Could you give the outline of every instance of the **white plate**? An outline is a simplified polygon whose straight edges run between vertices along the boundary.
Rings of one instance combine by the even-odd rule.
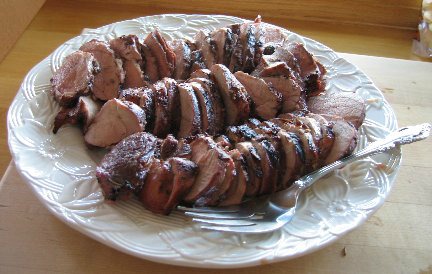
[[[216,15],[157,15],[110,24],[74,38],[63,44],[49,56],[33,68],[25,78],[9,110],[8,117],[9,144],[17,169],[43,204],[57,217],[79,231],[109,246],[138,257],[168,264],[212,268],[228,268],[249,266],[285,260],[309,253],[337,240],[344,234],[360,225],[382,205],[392,186],[401,158],[400,151],[396,151],[352,164],[336,172],[331,176],[317,183],[302,196],[300,208],[293,221],[277,232],[262,235],[248,236],[203,231],[177,211],[168,217],[155,215],[147,211],[135,200],[113,204],[106,203],[96,180],[94,171],[102,153],[88,150],[85,146],[80,131],[72,126],[62,128],[55,136],[52,132],[53,120],[59,108],[50,95],[50,79],[53,71],[59,67],[63,58],[80,47],[85,42],[94,38],[106,40],[125,34],[137,34],[141,39],[155,27],[159,28],[167,39],[190,37],[199,29],[213,29],[244,21],[239,18]],[[367,106],[366,120],[360,131],[359,148],[397,128],[397,123],[394,113],[380,92],[366,75],[326,46],[312,40],[287,31],[290,39],[303,43],[327,68],[327,90],[356,91],[369,102]],[[382,162],[387,168],[377,164]]]

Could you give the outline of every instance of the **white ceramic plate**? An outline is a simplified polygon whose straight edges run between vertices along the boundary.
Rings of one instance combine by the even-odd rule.
[[[168,217],[155,215],[147,211],[135,200],[113,204],[106,203],[96,180],[94,170],[103,152],[90,151],[85,146],[79,129],[71,126],[62,128],[55,136],[52,132],[53,120],[59,108],[50,95],[50,79],[53,71],[59,67],[63,58],[91,39],[108,40],[124,34],[137,34],[141,39],[157,26],[167,39],[191,37],[201,28],[213,29],[244,21],[239,18],[216,15],[157,15],[115,23],[93,30],[72,39],[62,45],[28,73],[9,110],[8,117],[9,144],[17,169],[43,204],[57,217],[79,231],[109,246],[141,258],[169,264],[211,268],[228,268],[249,266],[285,260],[312,252],[327,245],[361,224],[382,205],[392,186],[401,158],[400,151],[396,151],[352,164],[336,172],[331,176],[317,183],[301,197],[301,205],[293,221],[277,232],[259,235],[247,236],[203,231],[177,211]],[[368,103],[365,123],[360,130],[359,148],[397,128],[397,123],[394,113],[380,92],[366,75],[326,46],[312,40],[287,31],[290,39],[303,43],[327,67],[327,89],[348,92],[357,91]],[[387,168],[382,168],[378,163],[386,164]]]

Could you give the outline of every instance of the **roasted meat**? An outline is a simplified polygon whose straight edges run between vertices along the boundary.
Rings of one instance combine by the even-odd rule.
[[[108,43],[100,41],[94,39],[88,42],[87,42],[80,47],[80,51],[88,52],[92,54],[100,65],[101,71],[95,77],[92,92],[95,97],[101,100],[106,101],[118,97],[120,86],[124,80],[124,71],[122,67],[122,63],[121,59],[115,57],[114,51],[110,47]]]
[[[213,74],[215,81],[225,105],[226,117],[225,121],[226,125],[235,125],[239,124],[243,122],[249,117],[250,111],[250,98],[246,91],[244,87],[226,67],[219,64],[217,64],[211,67],[211,71]]]
[[[116,99],[111,99],[104,104],[93,120],[84,136],[85,141],[89,145],[99,147],[108,147],[117,143],[133,133],[139,132],[144,130],[146,120],[145,112],[140,107],[133,103]]]
[[[61,66],[53,75],[51,79],[52,91],[54,98],[60,105],[69,107],[75,104],[79,96],[83,95],[87,95],[92,91],[95,77],[100,71],[100,65],[91,53],[80,51],[76,51],[65,58],[64,62]]]

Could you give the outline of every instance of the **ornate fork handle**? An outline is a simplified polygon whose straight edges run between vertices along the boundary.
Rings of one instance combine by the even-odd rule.
[[[418,125],[401,128],[398,130],[390,133],[386,138],[373,142],[363,149],[355,153],[340,160],[336,161],[302,177],[293,183],[293,185],[287,189],[276,193],[272,195],[271,199],[276,205],[287,208],[294,207],[301,192],[309,187],[320,178],[335,170],[355,161],[374,155],[385,152],[396,147],[425,139],[429,136],[431,128],[431,124],[425,123]]]

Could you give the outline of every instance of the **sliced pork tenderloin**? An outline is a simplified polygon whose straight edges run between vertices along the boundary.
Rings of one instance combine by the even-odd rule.
[[[91,146],[102,147],[108,147],[117,143],[126,137],[137,132],[143,131],[146,123],[146,119],[145,112],[137,105],[133,103],[116,99],[111,99],[104,104],[93,120],[84,136],[86,143]]]
[[[202,55],[202,59],[206,67],[209,68],[213,65],[216,64],[216,49],[214,44],[211,40],[210,33],[207,31],[199,30],[201,31],[198,31],[194,38],[195,43],[197,50],[200,50]]]
[[[144,76],[143,72],[139,63],[133,60],[127,60],[123,61],[123,68],[125,72],[125,77],[123,85],[123,88],[133,88],[144,87],[149,85],[148,82],[144,80]]]
[[[117,38],[110,40],[109,44],[116,54],[123,59],[128,60],[141,61],[142,59],[141,52],[142,48],[142,44],[139,41],[138,37],[135,35],[130,34],[132,35],[123,35]]]
[[[319,154],[320,161],[322,162],[326,159],[330,152],[334,142],[333,124],[332,122],[328,122],[324,117],[318,114],[310,113],[306,117],[310,117],[316,120],[319,124],[321,130],[321,134],[322,138],[319,141],[318,145],[320,153]],[[320,164],[321,166],[324,164]]]
[[[245,88],[235,77],[224,65],[217,64],[211,67],[211,71],[214,77],[215,81],[224,103],[225,107],[226,114],[226,118],[225,123],[227,126],[240,124],[248,118],[250,114],[250,98]]]
[[[164,138],[168,134],[170,133],[170,124],[171,126],[170,114],[168,108],[168,96],[167,89],[165,84],[161,79],[154,84],[153,83],[152,87],[154,94],[155,104],[154,102],[155,110],[155,114],[154,125],[152,133],[156,136],[160,138]]]
[[[193,185],[197,171],[197,165],[189,160],[173,157],[166,161],[162,161],[158,159],[152,159],[150,167],[144,185],[138,195],[139,200],[143,203],[144,207],[155,213],[167,215],[175,208],[189,189]]]
[[[172,77],[175,68],[176,62],[176,55],[172,49],[167,43],[165,39],[157,29],[153,30],[144,40],[145,45],[150,49],[151,53],[155,57],[157,64],[157,69],[159,73],[159,78],[168,77]]]
[[[173,77],[176,79],[184,80],[188,78],[190,73],[191,63],[192,59],[191,42],[187,40],[181,39],[175,39],[175,40],[168,42],[175,54],[176,58],[175,68],[174,70]]]
[[[349,122],[340,117],[336,116],[322,115],[326,119],[334,123],[332,128],[334,135],[334,140],[333,145],[327,157],[324,162],[325,165],[329,164],[351,154],[354,150],[357,144],[358,138],[358,133],[355,127]]]
[[[208,133],[213,136],[216,132],[215,129],[215,118],[214,111],[211,99],[211,96],[199,83],[193,82],[193,78],[190,84],[194,91],[195,95],[198,100],[201,116],[201,128],[202,132]]]
[[[154,135],[144,132],[140,132],[128,136],[111,149],[112,150],[105,155],[100,163],[96,168],[96,177],[105,197],[107,200],[128,199],[133,193],[141,190],[147,176],[151,159],[159,156],[159,141]]]
[[[204,59],[203,54],[201,50],[193,50],[191,54],[191,70],[190,68],[191,73],[192,73],[197,70],[202,69],[207,69],[207,67],[204,62]]]
[[[171,78],[164,78],[161,80],[165,83],[166,91],[167,89],[168,101],[168,108],[167,106],[168,114],[168,119],[170,122],[169,129],[169,133],[176,135],[179,129],[180,125],[181,115],[180,98],[179,91],[177,85],[178,85],[177,81]]]
[[[356,93],[350,92],[334,92],[332,93],[328,93],[317,96],[311,97],[307,100],[307,105],[309,110],[313,113],[320,114],[324,114],[334,116],[339,116],[348,121],[352,123],[356,128],[360,127],[364,120],[366,111],[366,106],[364,100],[361,96]]]
[[[264,81],[272,87],[282,95],[282,100],[281,113],[288,113],[294,111],[300,110],[305,108],[303,99],[304,95],[304,91],[291,77],[281,77],[262,77],[263,82]]]
[[[89,96],[80,96],[77,103],[74,107],[69,108],[63,107],[61,109],[55,118],[54,123],[53,133],[57,133],[60,128],[66,124],[73,124],[71,125],[79,124],[82,128],[84,133],[87,131],[89,126],[101,108],[102,105],[101,102],[95,101]]]
[[[76,51],[66,57],[58,70],[54,72],[51,82],[52,89],[51,90],[55,100],[62,106],[71,107],[76,103],[78,98],[82,95],[88,95],[92,91],[95,78],[95,75],[100,72],[100,65],[91,53],[80,51]]]
[[[106,101],[118,97],[120,86],[124,80],[124,71],[122,67],[122,63],[121,59],[116,58],[113,50],[110,48],[108,43],[100,41],[94,39],[90,41],[83,44],[80,48],[81,51],[92,53],[95,58],[99,64],[101,71],[95,76],[93,88],[92,93],[95,97],[101,100]]]
[[[276,117],[281,108],[282,104],[282,95],[275,89],[271,86],[267,84],[264,80],[252,76],[244,72],[238,71],[234,75],[241,84],[245,87],[248,94],[252,100],[254,108],[253,109],[256,115],[263,119],[270,119]]]
[[[182,138],[195,135],[202,132],[201,125],[201,116],[199,104],[198,100],[191,85],[187,83],[183,83],[178,85],[178,87],[180,98],[181,118],[180,125],[177,137]]]
[[[193,203],[205,193],[216,185],[219,185],[222,181],[225,171],[224,165],[219,159],[219,151],[215,149],[217,145],[211,138],[203,135],[198,135],[197,138],[190,143],[191,155],[190,161],[197,163],[199,169],[196,180],[190,191],[185,197],[185,201],[189,203]]]
[[[144,80],[150,82],[150,83],[154,83],[162,78],[160,75],[158,62],[156,57],[152,52],[150,48],[145,44],[143,44],[142,49],[142,56],[144,57],[145,61],[144,66],[143,64],[144,74]]]
[[[236,175],[228,190],[223,194],[224,196],[222,200],[219,204],[219,206],[223,206],[236,205],[241,203],[245,194],[247,185],[249,180],[246,161],[241,154],[237,149],[233,149],[228,152],[230,156],[234,162],[236,171]]]
[[[145,130],[151,132],[154,124],[155,112],[155,96],[154,92],[151,88],[143,87],[141,88],[132,88],[121,90],[119,94],[119,99],[132,102],[136,104],[141,107],[144,111],[146,115],[146,125]]]
[[[278,171],[280,159],[279,153],[270,141],[264,139],[259,141],[254,140],[250,141],[257,151],[261,159],[260,163],[262,172],[262,182],[258,194],[259,195],[269,194],[275,192],[277,189]]]
[[[289,187],[293,181],[301,177],[304,173],[304,168],[305,158],[303,149],[299,138],[296,134],[283,130],[281,130],[277,133],[281,143],[281,154],[286,159],[283,161],[281,161],[279,182],[280,188],[278,189],[285,189]]]
[[[250,197],[255,197],[259,193],[262,183],[263,177],[263,173],[260,162],[261,160],[260,156],[258,152],[251,142],[248,141],[244,142],[236,143],[235,147],[241,154],[245,160],[247,164],[247,168],[249,180],[246,189],[245,196]]]
[[[212,80],[203,78],[192,78],[188,81],[199,83],[210,96],[210,101],[213,109],[214,119],[214,123],[212,126],[212,131],[208,133],[214,136],[214,134],[222,132],[225,126],[225,110],[221,96],[217,89],[215,84]]]
[[[299,120],[295,118],[292,119],[277,118],[269,120],[288,132],[291,132],[297,135],[301,141],[301,142],[305,157],[305,173],[310,172],[317,169],[320,163],[319,160],[319,151],[317,145],[315,144],[313,136],[309,128]]]

